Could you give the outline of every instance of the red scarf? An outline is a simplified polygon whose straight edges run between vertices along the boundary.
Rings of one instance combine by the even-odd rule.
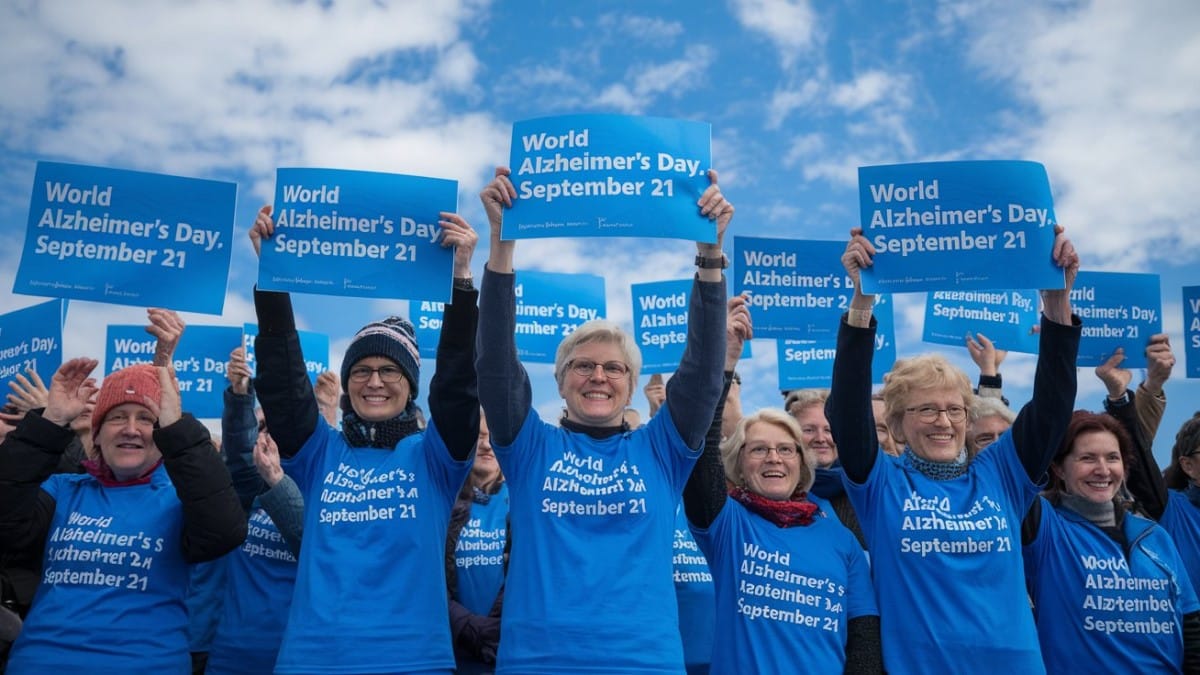
[[[772,500],[740,487],[734,487],[729,490],[729,495],[749,510],[780,527],[805,526],[812,524],[814,516],[818,509],[817,505],[807,500],[807,492],[801,492],[789,500]]]
[[[82,464],[87,472],[94,477],[105,487],[119,487],[139,485],[149,483],[154,472],[162,462],[161,458],[143,474],[130,480],[122,481],[117,479],[109,466],[100,458],[93,460],[84,460]]]

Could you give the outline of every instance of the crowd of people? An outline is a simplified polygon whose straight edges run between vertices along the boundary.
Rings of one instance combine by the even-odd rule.
[[[241,346],[230,353],[220,437],[182,409],[171,358],[185,327],[173,311],[149,309],[147,330],[158,339],[153,364],[130,366],[96,381],[96,359],[69,358],[46,385],[33,372],[15,377],[0,424],[0,551],[3,567],[0,643],[9,647],[5,672],[20,674],[102,669],[163,673],[778,673],[800,668],[820,673],[1200,672],[1200,411],[1178,431],[1170,465],[1161,473],[1152,455],[1174,357],[1165,335],[1150,339],[1146,380],[1134,391],[1120,351],[1095,371],[1109,394],[1097,412],[1074,410],[1080,322],[1069,302],[1080,256],[1058,226],[1051,259],[1063,272],[1064,286],[1043,290],[1039,356],[1030,401],[1013,411],[1004,395],[999,369],[1006,355],[981,334],[964,345],[979,369],[978,385],[940,354],[898,359],[873,392],[874,298],[856,289],[841,321],[831,388],[785,392],[780,406],[743,411],[737,362],[754,330],[746,296],[728,296],[722,245],[734,212],[712,171],[696,210],[716,227],[715,242],[698,242],[683,358],[669,378],[653,375],[644,389],[650,413],[644,422],[629,414],[642,369],[635,338],[613,321],[590,320],[561,340],[553,367],[563,415],[543,420],[516,348],[515,242],[501,239],[502,216],[518,197],[507,168],[499,167],[481,193],[491,244],[478,291],[470,271],[478,233],[456,213],[441,213],[441,244],[454,249],[452,300],[446,304],[425,411],[417,403],[422,363],[412,323],[396,316],[369,323],[353,335],[338,372],[309,379],[288,293],[254,290],[258,326],[253,376]],[[840,260],[855,282],[877,253],[856,227]],[[276,233],[268,205],[249,230],[255,252]]]

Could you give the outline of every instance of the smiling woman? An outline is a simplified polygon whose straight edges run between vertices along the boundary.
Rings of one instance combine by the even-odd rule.
[[[715,171],[697,205],[700,214],[716,221],[716,244],[696,243],[702,260],[691,294],[687,343],[679,368],[667,387],[665,404],[646,425],[632,430],[623,420],[642,365],[633,337],[611,322],[591,320],[563,339],[556,352],[554,376],[566,410],[558,426],[542,420],[531,404],[530,377],[518,359],[514,336],[517,305],[513,264],[514,242],[500,240],[502,214],[519,195],[503,166],[480,195],[491,224],[491,247],[481,289],[478,368],[480,401],[486,411],[496,455],[511,486],[513,542],[496,673],[629,672],[681,672],[684,661],[671,571],[676,507],[720,393],[725,283],[720,267],[722,236],[734,210],[717,187]],[[604,602],[596,602],[596,589],[604,589]]]
[[[876,322],[871,318],[875,297],[863,294],[858,283],[861,270],[872,265],[877,249],[854,227],[841,262],[855,283],[854,297],[839,329],[828,414],[845,472],[845,486],[867,539],[878,596],[885,667],[891,674],[961,670],[968,662],[977,673],[1041,672],[1044,667],[1026,597],[1018,530],[1068,422],[1076,390],[1075,362],[1081,325],[1071,312],[1070,293],[1080,260],[1059,226],[1055,228],[1052,262],[1064,270],[1064,288],[1042,290],[1044,308],[1033,396],[1007,433],[976,458],[967,457],[966,418],[974,397],[967,376],[940,356],[920,356],[895,364],[882,392],[889,433],[904,446],[898,458],[881,452],[871,405],[871,358]],[[978,626],[1007,626],[1005,631],[978,630]],[[946,594],[947,587],[959,588],[961,593]]]
[[[431,421],[426,426],[414,400],[420,383],[420,355],[412,323],[394,316],[364,325],[354,336],[342,360],[342,425],[339,430],[321,418],[299,341],[289,294],[255,290],[255,307],[260,328],[254,349],[258,363],[255,388],[285,470],[304,494],[305,512],[303,543],[291,607],[275,667],[280,673],[450,672],[455,664],[448,621],[431,619],[449,614],[444,585],[443,545],[455,497],[466,476],[479,428],[479,409],[472,358],[476,324],[476,292],[470,279],[470,261],[478,235],[458,214],[442,213],[443,246],[454,247],[452,301],[445,306],[428,400]],[[262,208],[249,235],[256,251],[277,234],[269,206]],[[411,585],[413,578],[434,583]]]
[[[1125,480],[1127,463],[1133,459],[1133,440],[1123,425],[1110,415],[1076,411],[1052,462],[1048,491],[1032,507],[1023,525],[1024,560],[1043,656],[1048,672],[1194,672],[1200,657],[1200,605],[1174,542],[1164,529],[1152,521],[1129,512],[1120,494]]]
[[[99,668],[119,672],[190,673],[187,595],[190,564],[214,560],[238,546],[246,536],[247,522],[207,428],[182,410],[175,376],[162,366],[136,365],[111,373],[97,392],[90,375],[98,361],[79,357],[64,363],[52,377],[44,410],[29,412],[0,446],[0,546],[7,556],[30,550],[42,553],[42,577],[20,637],[14,645],[6,673],[67,672]],[[91,433],[99,455],[85,463],[87,474],[50,474],[75,434],[69,425],[85,412],[91,395],[96,394]]]

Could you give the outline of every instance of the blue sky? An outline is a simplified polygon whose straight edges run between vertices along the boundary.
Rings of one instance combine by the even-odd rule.
[[[244,236],[258,206],[270,200],[276,166],[309,166],[385,171],[458,179],[461,213],[482,232],[487,226],[476,196],[496,164],[505,163],[513,121],[558,113],[613,112],[697,119],[713,124],[713,159],[727,197],[737,205],[732,234],[842,240],[857,219],[856,168],[864,165],[951,159],[1031,159],[1047,165],[1057,214],[1081,251],[1086,269],[1162,274],[1165,325],[1181,362],[1167,388],[1170,404],[1155,450],[1164,462],[1176,429],[1200,404],[1200,383],[1184,379],[1180,285],[1200,285],[1200,85],[1200,5],[1186,0],[1071,2],[809,2],[794,0],[587,2],[453,0],[397,2],[18,2],[0,3],[0,285],[11,290],[22,242],[36,160],[47,159],[236,181],[240,187],[234,250],[224,316],[185,314],[188,323],[234,325],[254,320],[250,295],[256,264]],[[610,318],[630,323],[629,284],[690,275],[694,246],[686,241],[564,240],[523,241],[517,248],[517,268],[604,274]],[[353,330],[387,313],[407,314],[407,303],[296,296],[300,327],[330,333],[335,367]],[[65,355],[102,354],[103,325],[144,321],[142,309],[75,302],[67,319]],[[780,404],[773,343],[756,340],[753,359],[742,366],[746,408]],[[901,355],[940,349],[975,375],[964,350],[920,343],[923,296],[897,297],[897,339]],[[1027,400],[1033,358],[1013,354],[1003,365],[1007,393],[1016,404]],[[535,402],[544,416],[555,417],[561,405],[547,366],[533,366]],[[1099,407],[1103,390],[1089,369],[1080,372],[1080,407]],[[0,312],[23,308],[42,299],[4,293]]]

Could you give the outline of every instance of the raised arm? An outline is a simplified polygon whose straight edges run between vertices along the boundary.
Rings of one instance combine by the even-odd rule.
[[[1022,408],[1012,427],[1013,440],[1019,457],[1030,479],[1040,484],[1063,437],[1073,409],[1077,388],[1076,361],[1081,330],[1080,320],[1072,315],[1069,295],[1079,268],[1079,258],[1073,245],[1066,237],[1062,226],[1056,225],[1053,252],[1054,263],[1064,271],[1064,289],[1042,290],[1043,312],[1039,336],[1040,344],[1031,400]]]
[[[478,374],[479,398],[487,417],[492,439],[499,445],[510,445],[530,411],[532,396],[528,376],[518,357],[515,342],[515,276],[513,266],[515,242],[501,240],[503,209],[511,207],[517,193],[509,178],[510,172],[507,167],[497,167],[494,178],[479,194],[488,217],[490,232],[489,256],[485,269],[480,291],[476,370]]]
[[[175,351],[186,327],[185,322],[174,310],[151,308],[147,310],[148,324],[145,331],[156,337],[156,346],[152,365],[174,367],[173,361]]]
[[[875,324],[872,315],[874,296],[861,293],[861,270],[872,265],[875,248],[863,234],[861,228],[851,228],[851,237],[841,258],[843,265],[855,286],[849,310],[840,323],[830,393],[826,403],[826,413],[846,476],[856,483],[864,483],[873,467],[879,452],[871,400],[871,363],[874,350]]]
[[[663,377],[661,373],[654,373],[650,377],[643,389],[648,405],[648,418],[653,418],[665,400],[666,391]]]
[[[268,489],[259,496],[260,505],[272,520],[292,554],[299,558],[303,532],[303,496],[293,479],[283,472],[277,447],[268,434],[260,434],[253,448],[253,460],[257,472]]]
[[[1157,334],[1151,337],[1145,351],[1147,362],[1147,371],[1145,380],[1139,385],[1135,399],[1139,428],[1147,442],[1148,446],[1152,445],[1165,412],[1166,400],[1163,386],[1170,376],[1176,360],[1172,351],[1167,334]]]
[[[75,436],[69,425],[86,409],[88,399],[97,391],[96,382],[89,376],[99,362],[93,359],[77,358],[63,363],[53,376],[47,392],[46,408],[41,412],[30,411],[0,443],[0,550],[34,550],[42,547],[55,509],[55,500],[40,486],[53,472],[62,454]]]
[[[1119,367],[1124,358],[1124,350],[1119,348],[1106,362],[1096,368],[1095,373],[1105,385],[1108,394],[1104,402],[1105,411],[1123,424],[1133,441],[1134,447],[1133,466],[1126,472],[1128,489],[1138,504],[1155,520],[1161,518],[1166,509],[1168,500],[1167,484],[1153,455],[1153,436],[1146,435],[1138,400],[1151,395],[1145,391],[1146,382],[1135,392],[1128,390],[1133,375],[1130,371]],[[1147,381],[1154,379],[1153,385],[1160,391],[1174,364],[1174,359],[1165,335],[1154,335],[1147,347],[1148,370]],[[1153,421],[1153,428],[1157,428],[1159,418]]]
[[[975,336],[967,335],[965,340],[967,349],[972,360],[977,366],[979,370],[979,377],[976,392],[979,396],[999,399],[1007,406],[1009,401],[1003,396],[1002,387],[1002,378],[999,371],[999,366],[1006,356],[1008,351],[996,349],[991,340],[981,333],[977,333]]]
[[[18,372],[8,384],[10,392],[7,396],[7,403],[17,412],[9,413],[11,421],[15,423],[19,421],[21,415],[31,410],[45,408],[47,404],[48,390],[36,370],[29,369],[23,374]]]
[[[158,370],[162,396],[155,411],[159,427],[153,431],[154,441],[162,453],[163,463],[182,506],[183,527],[181,537],[181,546],[185,559],[191,564],[215,559],[234,549],[244,541],[247,530],[246,515],[233,488],[231,479],[206,427],[189,414],[182,413],[178,384],[173,369],[159,366]]]
[[[341,384],[339,375],[333,371],[325,370],[318,374],[315,386],[315,394],[320,414],[331,427],[337,427],[339,422],[339,409],[341,390]]]
[[[289,293],[264,291],[255,288],[254,299],[259,331],[255,341],[256,374],[254,386],[268,424],[278,445],[281,456],[287,458],[294,456],[315,431],[319,414],[300,344]],[[262,241],[273,236],[274,228],[270,204],[260,209],[248,234],[257,255]]]
[[[437,352],[435,372],[431,380],[429,399],[430,414],[452,457],[461,462],[469,457],[479,435],[479,393],[475,365],[475,348],[478,323],[478,293],[472,285],[470,263],[478,238],[473,228],[457,214],[442,212],[439,224],[442,229],[441,245],[455,248],[453,273],[454,279],[451,303],[445,307]]]
[[[222,453],[234,487],[244,510],[249,513],[254,498],[266,488],[253,463],[253,454],[255,442],[259,434],[259,425],[254,411],[255,397],[251,380],[251,372],[242,346],[238,346],[231,353],[226,366],[226,377],[229,383],[224,392],[221,425]]]
[[[697,242],[698,268],[690,300],[688,319],[688,336],[679,366],[667,385],[666,405],[678,432],[689,448],[698,448],[702,444],[711,413],[721,396],[722,382],[721,375],[725,349],[726,290],[723,269],[726,261],[721,247],[725,233],[734,213],[734,208],[721,192],[716,171],[710,170],[708,174],[710,184],[698,201],[700,213],[716,223],[716,243]]]
[[[729,299],[727,303],[726,342],[722,395],[719,399],[705,439],[703,453],[695,465],[683,492],[685,513],[690,523],[699,528],[708,528],[719,514],[726,501],[726,476],[720,450],[722,421],[726,397],[732,383],[732,376],[746,340],[752,338],[752,324],[745,297],[740,295]]]

